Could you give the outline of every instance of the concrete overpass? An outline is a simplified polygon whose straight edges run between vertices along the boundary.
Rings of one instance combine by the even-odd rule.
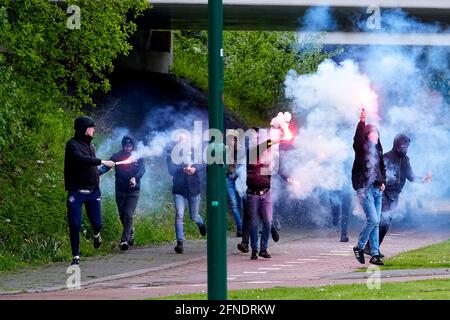
[[[403,33],[392,34],[383,31],[383,11],[389,9],[400,8],[410,16],[426,23],[439,24],[450,30],[450,0],[299,0],[223,0],[224,10],[224,30],[252,30],[297,31],[303,28],[302,19],[306,11],[312,7],[328,7],[336,23],[332,29],[325,28],[312,30],[302,30],[302,32],[327,32],[322,38],[324,45],[351,46],[380,45],[429,46],[445,46],[450,47],[450,33],[408,33],[408,29]],[[167,72],[172,62],[172,39],[171,30],[207,30],[207,24],[208,0],[150,0],[154,8],[144,16],[140,18],[135,51],[121,62],[129,67],[159,72]],[[369,6],[379,6],[381,13],[381,29],[374,31],[368,29],[365,22],[372,13],[366,12]]]
[[[367,15],[366,9],[372,5],[379,6],[381,10],[385,9],[400,8],[408,14],[425,22],[433,22],[450,23],[450,0],[444,0],[330,0],[326,1],[322,0],[223,0],[224,10],[224,28],[238,30],[271,30],[296,31],[299,27],[299,20],[308,8],[320,6],[328,6],[337,20],[339,31],[350,31],[356,29],[355,21]],[[156,29],[172,29],[191,30],[207,28],[207,0],[151,0],[153,9],[146,18],[149,25]]]

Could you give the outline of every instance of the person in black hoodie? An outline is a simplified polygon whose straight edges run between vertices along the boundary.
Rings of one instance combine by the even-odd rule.
[[[116,201],[121,222],[123,226],[123,232],[121,238],[120,250],[124,251],[134,244],[134,234],[133,217],[138,203],[140,192],[141,179],[145,173],[145,165],[144,160],[141,158],[129,163],[115,166],[115,187]],[[124,136],[122,140],[122,150],[111,156],[110,160],[116,163],[130,159],[130,158],[135,147],[135,140],[130,136]],[[99,170],[100,174],[101,175],[109,171],[111,169],[103,165]]]
[[[364,109],[362,109],[359,122],[355,133],[353,146],[355,153],[355,157],[352,170],[352,184],[354,189],[357,193],[358,198],[366,215],[367,220],[360,233],[357,245],[353,249],[356,260],[362,264],[365,264],[364,253],[364,248],[367,241],[369,240],[371,247],[371,253],[372,257],[370,263],[378,265],[383,265],[384,263],[379,253],[379,226],[381,213],[382,193],[385,189],[386,177],[382,146],[380,142],[378,130],[375,126],[365,124],[366,113]]]
[[[397,208],[399,196],[402,191],[406,181],[406,179],[415,183],[426,183],[430,182],[432,178],[430,173],[423,177],[418,177],[413,173],[407,153],[410,142],[409,137],[402,133],[395,136],[392,149],[383,155],[384,161],[385,161],[387,181],[386,182],[386,188],[383,194],[382,203],[382,210],[379,233],[379,242],[380,246],[389,229],[392,219],[391,212]],[[370,244],[367,242],[365,250],[366,254],[370,255]]]
[[[170,150],[166,156],[167,164],[169,173],[173,178],[173,185],[172,190],[176,212],[175,227],[177,244],[174,249],[176,253],[180,254],[184,252],[183,242],[184,240],[184,213],[186,199],[188,203],[190,218],[196,223],[202,236],[206,236],[207,229],[202,218],[199,213],[201,198],[201,176],[205,166],[202,164],[192,164],[192,160],[190,155],[185,157],[181,163],[175,163],[172,158],[172,152],[173,148],[169,148]],[[178,142],[181,146],[185,142],[187,138],[185,135],[181,134]]]
[[[71,245],[73,258],[72,265],[79,265],[79,247],[80,237],[79,233],[82,220],[82,206],[85,205],[87,215],[94,230],[94,248],[99,248],[101,244],[100,232],[102,228],[101,197],[99,186],[99,177],[98,166],[103,165],[107,167],[114,167],[114,162],[102,160],[96,157],[95,150],[91,142],[95,131],[95,123],[91,118],[84,116],[76,119],[74,124],[75,136],[66,144],[65,153],[64,171],[65,189],[68,193],[67,203]]]

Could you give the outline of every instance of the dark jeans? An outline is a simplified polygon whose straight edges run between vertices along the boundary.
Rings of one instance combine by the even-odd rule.
[[[248,211],[248,206],[247,197],[245,198],[243,198],[243,211],[242,228],[243,232],[242,243],[249,244],[250,238],[250,221]]]
[[[102,227],[101,198],[100,190],[96,190],[87,195],[82,194],[77,191],[69,191],[67,200],[68,220],[72,253],[73,256],[77,256],[81,253],[79,251],[80,237],[80,231],[82,220],[82,206],[85,205],[86,213],[93,228],[95,236],[101,231]]]
[[[333,219],[333,224],[336,226],[339,220],[339,217],[341,217],[341,238],[347,237],[348,233],[348,225],[350,213],[352,209],[352,194],[348,191],[338,190],[340,191],[334,191],[330,192],[330,201],[331,211]]]
[[[226,179],[226,183],[227,193],[231,209],[236,226],[236,227],[238,231],[242,230],[241,209],[242,211],[242,200],[236,189],[236,184],[235,179],[231,178],[232,177],[227,177]]]
[[[271,195],[270,191],[262,195],[247,194],[248,213],[248,217],[250,226],[250,235],[251,245],[253,252],[258,250],[259,221],[261,218],[263,226],[260,243],[260,250],[263,251],[268,248],[268,243],[270,235],[272,222],[272,202]]]
[[[121,238],[121,242],[129,242],[134,235],[134,231],[133,220],[135,211],[138,203],[140,191],[136,190],[131,192],[122,192],[116,191],[116,201],[118,208],[120,219],[123,226],[123,232]]]

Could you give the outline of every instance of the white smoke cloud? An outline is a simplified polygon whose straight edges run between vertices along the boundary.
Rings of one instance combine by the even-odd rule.
[[[286,97],[291,99],[293,111],[302,127],[295,141],[295,150],[286,153],[283,165],[293,177],[302,183],[295,190],[291,190],[291,196],[302,199],[314,195],[315,189],[334,190],[351,186],[350,175],[354,153],[352,149],[353,137],[358,122],[362,100],[369,114],[365,123],[373,123],[378,127],[384,152],[391,150],[393,140],[396,134],[404,132],[411,138],[411,144],[408,152],[414,172],[419,176],[423,176],[429,171],[433,171],[433,182],[427,185],[406,183],[401,199],[416,198],[422,199],[428,208],[432,207],[443,199],[450,200],[450,126],[449,105],[439,92],[429,87],[428,77],[433,73],[440,73],[449,76],[449,64],[450,52],[449,48],[432,48],[418,47],[412,48],[371,46],[364,48],[345,49],[347,60],[339,63],[329,60],[320,64],[315,74],[299,75],[291,70],[285,80]],[[403,13],[395,11],[383,16],[383,22],[389,29],[381,31],[388,33],[407,30],[411,32],[449,32],[434,25],[429,27],[409,18]]]

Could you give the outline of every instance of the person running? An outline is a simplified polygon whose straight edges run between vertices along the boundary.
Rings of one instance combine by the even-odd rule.
[[[141,179],[145,173],[145,165],[144,160],[141,158],[135,161],[117,166],[115,166],[115,189],[116,201],[123,230],[120,242],[120,249],[125,252],[129,247],[134,245],[134,231],[133,220],[136,208],[139,200],[140,192]],[[116,163],[117,162],[129,160],[135,147],[135,140],[130,136],[124,136],[122,140],[122,150],[114,154],[110,159],[112,161]],[[103,165],[99,170],[100,175],[104,174],[111,169]]]
[[[366,114],[363,108],[360,115],[360,120],[357,126],[354,138],[353,148],[355,152],[355,157],[352,170],[352,185],[357,194],[360,203],[363,209],[367,219],[359,235],[358,241],[357,245],[353,248],[356,260],[362,264],[365,264],[364,253],[364,248],[367,241],[369,240],[371,247],[371,256],[370,263],[377,265],[384,265],[384,262],[379,253],[379,226],[381,213],[382,193],[385,188],[386,178],[386,174],[383,156],[383,151],[379,136],[379,132],[375,126],[369,124],[365,125]]]
[[[409,157],[407,156],[408,148],[410,144],[410,138],[404,134],[397,134],[394,139],[392,149],[383,155],[386,168],[386,173],[387,179],[386,184],[386,188],[383,194],[382,203],[382,209],[379,232],[379,246],[383,241],[390,227],[392,220],[392,212],[397,208],[399,196],[407,180],[414,183],[429,183],[432,179],[431,172],[421,178],[415,175],[411,167]],[[371,254],[370,245],[368,242],[365,248],[365,252],[368,256]],[[384,256],[380,253],[382,257]]]
[[[100,232],[102,228],[101,195],[99,184],[99,177],[98,166],[103,165],[107,167],[114,167],[114,161],[97,159],[92,141],[95,130],[95,122],[89,117],[84,116],[76,119],[74,124],[75,134],[73,138],[67,142],[65,149],[64,171],[65,189],[68,193],[67,201],[68,219],[71,246],[73,259],[71,265],[79,265],[80,261],[80,231],[82,219],[82,206],[85,206],[87,215],[94,231],[94,248],[98,249],[101,245],[101,239]]]

